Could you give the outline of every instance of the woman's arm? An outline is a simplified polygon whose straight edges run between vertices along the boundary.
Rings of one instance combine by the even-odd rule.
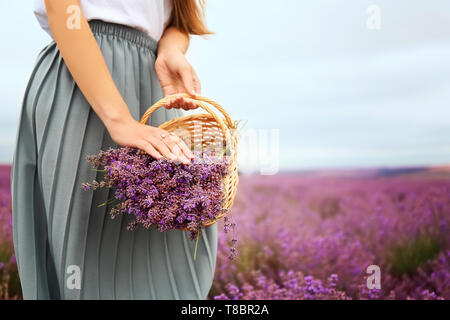
[[[165,130],[141,124],[133,118],[126,104],[115,85],[99,47],[82,12],[81,15],[79,28],[69,28],[66,21],[70,16],[66,13],[68,7],[75,5],[81,8],[79,0],[45,0],[46,7],[50,28],[62,56],[72,76],[83,94],[91,106],[105,125],[113,140],[119,145],[139,148],[158,159],[163,156],[172,160],[188,163],[188,158],[192,158],[192,155],[182,140],[167,133]],[[169,138],[164,139],[168,146],[160,138],[161,133],[167,134]]]

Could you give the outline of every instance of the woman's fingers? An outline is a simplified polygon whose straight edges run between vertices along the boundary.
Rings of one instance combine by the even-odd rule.
[[[142,150],[143,150],[154,158],[158,160],[162,158],[163,157],[152,145],[152,144],[147,141],[143,140],[141,142],[137,143],[137,147]]]
[[[182,148],[181,143],[182,141],[175,135],[173,135],[168,132],[164,130],[160,129],[153,133],[147,140],[147,141],[153,145],[154,149],[161,154],[166,158],[173,161],[180,162],[187,164],[191,163],[189,159],[193,158],[190,153],[185,150],[188,148]]]
[[[179,142],[178,140],[177,144],[181,149],[184,154],[187,158],[192,159],[194,158],[194,156],[191,151],[187,146],[186,143],[179,138],[178,137]]]
[[[162,140],[161,138],[157,138],[153,136],[152,136],[148,138],[148,141],[152,144],[154,148],[166,158],[173,161],[180,161],[180,159],[174,154],[171,151]]]
[[[178,98],[173,98],[168,101],[165,106],[167,109],[176,108],[181,108],[185,110],[187,110],[194,109],[198,107],[198,105],[192,102],[185,99],[183,98],[185,97],[176,97]]]
[[[135,144],[136,147],[144,151],[156,159],[160,159],[164,157],[170,160],[187,164],[191,162],[193,155],[182,140],[178,136],[163,129],[142,124],[138,124],[143,130],[141,134],[143,134],[142,138],[137,140]]]
[[[139,123],[135,120],[134,120],[127,124],[121,129],[116,129],[117,132],[121,132],[118,139],[113,141],[122,146],[128,146],[137,148],[158,160],[164,158],[174,161],[188,164],[190,163],[189,154],[178,141],[182,141],[174,134],[172,134],[163,129]],[[110,133],[114,137],[116,136]]]
[[[186,158],[181,150],[173,140],[172,135],[169,134],[169,135],[164,138],[163,141],[170,150],[177,158],[180,161],[186,164],[188,163],[188,159]]]
[[[174,134],[170,133],[167,132],[167,133],[163,141],[171,151],[174,154],[184,163],[186,164],[190,163],[190,159],[192,159],[193,155],[189,149],[185,144],[179,137]]]
[[[181,158],[183,163],[188,164],[190,163],[190,159],[194,158],[193,157],[193,156],[190,152],[187,147],[183,148],[184,143],[180,138],[175,135],[170,134],[169,137],[164,139],[164,140],[167,144],[173,153],[174,153]]]
[[[162,143],[154,142],[156,141],[151,141],[143,140],[143,142],[138,143],[137,146],[139,149],[143,150],[147,153],[153,157],[158,160],[164,157],[173,161],[177,161],[182,162],[189,161],[186,159],[185,161],[185,158],[181,152],[175,152],[175,153]]]
[[[174,152],[182,159],[182,163],[187,164],[191,163],[190,162],[190,161],[183,152],[178,144],[175,144],[175,145],[172,150]]]
[[[183,104],[183,107],[181,107],[185,110],[194,109],[198,108],[198,105],[191,101],[188,101],[182,97],[181,99]]]
[[[188,94],[193,95],[197,95],[195,91],[194,81],[193,70],[191,66],[187,65],[186,65],[181,68],[180,67],[179,73],[182,80],[182,82]]]
[[[188,64],[180,68],[179,72],[185,89],[190,95],[200,95],[201,90],[201,86],[200,81],[195,71],[192,67],[192,66]]]
[[[194,157],[194,156],[190,150],[184,142],[184,141],[174,134],[172,135],[171,133],[171,139],[175,145],[176,147],[180,149],[180,151],[186,159],[193,159]]]
[[[197,95],[201,95],[201,83],[197,75],[193,69],[193,74],[194,80],[193,78],[194,84],[194,91],[196,94]]]

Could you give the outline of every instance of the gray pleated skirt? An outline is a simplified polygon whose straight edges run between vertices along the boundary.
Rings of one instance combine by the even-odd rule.
[[[218,224],[206,228],[198,242],[197,257],[193,259],[195,244],[185,231],[173,230],[162,233],[155,229],[127,231],[126,227],[132,216],[121,215],[112,220],[107,212],[108,208],[97,206],[113,196],[111,189],[102,189],[92,192],[83,191],[80,184],[100,177],[100,173],[92,170],[84,157],[117,146],[111,139],[103,124],[79,90],[60,55],[56,45],[53,41],[40,52],[24,96],[11,174],[14,245],[24,299],[206,299],[212,284],[216,264]],[[114,80],[135,119],[139,120],[148,107],[161,98],[163,93],[154,69],[157,42],[142,32],[128,27],[99,21],[91,21],[90,25]],[[155,126],[183,114],[181,110],[160,108],[152,115],[149,124]]]

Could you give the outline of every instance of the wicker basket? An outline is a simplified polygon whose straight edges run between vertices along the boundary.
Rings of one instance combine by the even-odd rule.
[[[183,97],[187,101],[192,102],[207,112],[200,114],[193,114],[176,118],[166,122],[159,126],[159,127],[175,134],[183,140],[193,150],[197,150],[202,151],[209,150],[213,152],[218,151],[215,154],[225,155],[229,160],[229,168],[228,173],[224,178],[224,191],[223,208],[228,209],[232,207],[238,184],[237,155],[237,151],[238,135],[235,124],[223,107],[214,101],[201,96],[192,96],[185,94],[177,94],[163,98],[150,107],[143,115],[140,122],[146,124],[151,114],[158,109],[165,106],[171,98]],[[204,226],[210,226],[222,218],[227,214],[221,214],[214,220],[205,221]],[[218,115],[213,108],[217,109],[221,113]]]

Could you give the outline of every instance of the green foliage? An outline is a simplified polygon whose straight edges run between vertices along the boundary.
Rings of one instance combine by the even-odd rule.
[[[17,266],[15,262],[11,261],[12,255],[11,251],[10,246],[7,242],[0,242],[0,262],[2,266],[0,269],[0,300],[9,299],[18,299],[22,296],[20,282],[18,274]]]
[[[439,241],[434,235],[422,234],[414,239],[397,244],[391,248],[388,254],[388,262],[391,266],[391,273],[396,276],[407,275],[412,276],[418,268],[424,266],[427,262],[435,257],[439,252],[441,248]]]

